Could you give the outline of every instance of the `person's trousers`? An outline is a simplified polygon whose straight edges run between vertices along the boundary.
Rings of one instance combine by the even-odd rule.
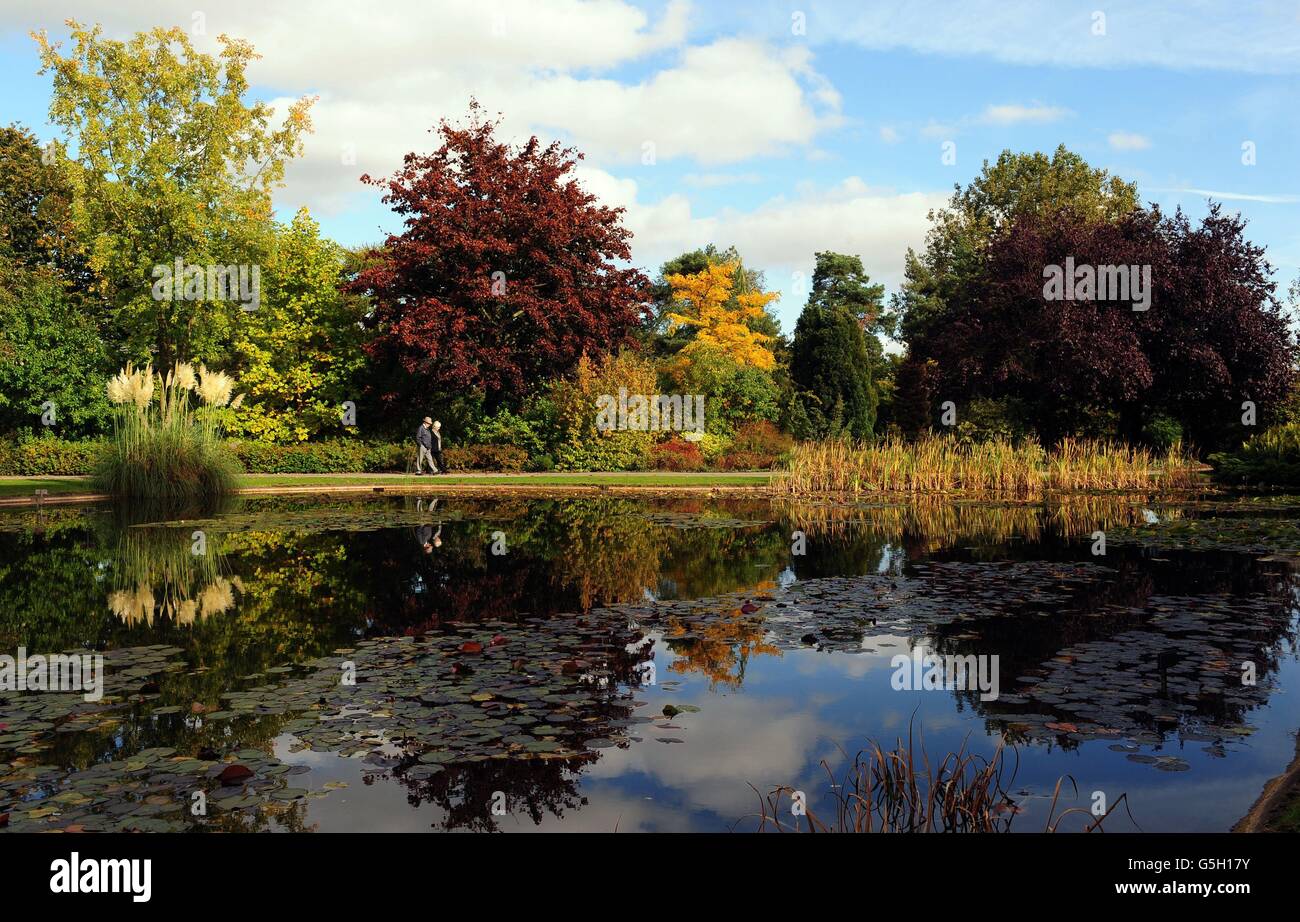
[[[444,460],[443,453],[440,447],[433,449],[433,456],[436,461],[437,471],[440,473],[446,473],[447,469]]]
[[[423,445],[419,445],[416,466],[417,473],[423,473],[423,463],[427,457],[431,469],[434,468],[434,457],[429,448]],[[440,464],[436,469],[441,470]]]

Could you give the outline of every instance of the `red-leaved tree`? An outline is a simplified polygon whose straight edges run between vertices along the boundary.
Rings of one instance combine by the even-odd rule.
[[[1258,406],[1260,427],[1273,417],[1296,378],[1296,347],[1261,248],[1246,240],[1244,220],[1213,205],[1201,223],[1193,226],[1181,212],[1166,217],[1159,209],[1137,210],[1112,223],[1087,223],[1066,212],[1023,216],[993,237],[982,273],[974,274],[946,313],[912,344],[911,366],[927,362],[936,372],[935,399],[1014,398],[1023,406],[1035,431],[1046,443],[1094,427],[1100,415],[1114,414],[1118,436],[1135,441],[1157,413],[1176,419],[1190,442],[1203,450],[1232,444],[1251,432],[1240,423],[1246,400]],[[1150,267],[1146,309],[1084,297],[1046,298],[1045,267],[1063,265],[1069,257],[1076,265]]]
[[[483,119],[480,105],[472,101],[468,123],[463,128],[440,121],[441,146],[431,154],[407,154],[402,169],[387,179],[362,178],[386,191],[382,200],[404,219],[404,232],[389,236],[383,248],[373,253],[349,287],[372,297],[374,335],[367,346],[374,371],[371,385],[385,408],[422,412],[480,391],[489,407],[514,404],[540,382],[573,370],[582,354],[598,355],[628,343],[645,314],[650,281],[638,270],[619,266],[630,259],[629,232],[621,224],[623,209],[603,206],[574,180],[572,172],[582,154],[554,143],[544,147],[535,136],[520,148],[496,140],[497,121]]]

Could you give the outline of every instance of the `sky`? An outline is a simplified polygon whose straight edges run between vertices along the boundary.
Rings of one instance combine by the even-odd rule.
[[[250,40],[262,57],[250,67],[250,96],[283,107],[300,96],[319,97],[311,112],[315,128],[275,198],[285,219],[305,205],[330,237],[350,246],[377,242],[401,226],[360,175],[388,175],[406,152],[433,150],[438,120],[464,120],[471,96],[500,118],[507,138],[560,140],[584,152],[579,181],[608,204],[625,207],[634,262],[654,277],[663,261],[709,243],[735,247],[782,297],[774,309],[790,333],[807,294],[815,251],[859,254],[871,278],[897,290],[907,249],[923,245],[928,214],[1003,150],[1050,152],[1062,143],[1091,163],[1137,183],[1142,200],[1202,217],[1210,197],[1249,219],[1248,237],[1265,248],[1283,290],[1300,271],[1300,0],[887,0],[766,2],[585,0],[313,0],[227,0],[198,11],[201,1],[0,0],[0,120],[25,124],[45,140],[58,136],[47,120],[51,77],[40,75],[32,29],[66,38],[65,19],[101,24],[111,38],[160,25],[184,27],[201,50],[215,50],[220,33]]]

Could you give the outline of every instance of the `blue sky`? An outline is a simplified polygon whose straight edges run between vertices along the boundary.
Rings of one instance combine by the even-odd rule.
[[[233,0],[196,18],[193,2],[54,3],[6,0],[0,4],[0,90],[6,121],[22,121],[47,139],[48,78],[38,76],[31,28],[65,35],[64,17],[100,23],[115,37],[155,25],[181,25],[206,49],[221,32],[250,39],[264,57],[254,65],[252,95],[275,102],[313,94],[316,131],[276,199],[283,215],[308,206],[329,234],[347,245],[379,240],[396,223],[358,176],[391,172],[405,150],[428,147],[438,117],[463,117],[470,94],[501,116],[511,137],[561,138],[585,151],[581,180],[604,200],[626,207],[635,261],[653,273],[664,259],[706,243],[735,244],[784,296],[777,310],[788,331],[797,316],[816,249],[859,253],[872,276],[895,289],[907,247],[922,243],[927,213],[1004,149],[1050,151],[1060,144],[1138,184],[1143,199],[1201,216],[1209,193],[1250,220],[1249,237],[1266,247],[1284,288],[1300,271],[1300,4],[1288,2],[1001,0],[997,2],[625,2],[621,0],[501,0],[284,4]],[[1242,163],[1245,143],[1253,144],[1255,164]]]

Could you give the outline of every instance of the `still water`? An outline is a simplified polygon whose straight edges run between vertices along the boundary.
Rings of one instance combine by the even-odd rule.
[[[910,745],[918,765],[959,750],[1001,760],[1011,830],[1081,829],[1098,798],[1113,807],[1106,831],[1227,831],[1294,756],[1299,719],[1295,555],[1300,552],[1300,508],[1291,498],[1094,496],[1025,503],[944,501],[804,504],[720,498],[480,498],[431,495],[357,499],[256,498],[215,514],[176,519],[98,508],[28,510],[0,515],[0,654],[102,653],[107,676],[101,700],[73,691],[0,692],[0,830],[479,830],[756,830],[764,796],[781,787],[802,792],[812,813],[833,819],[835,783],[863,747]],[[997,687],[915,687],[895,656],[972,656]],[[785,799],[773,809],[786,825],[796,822]]]

